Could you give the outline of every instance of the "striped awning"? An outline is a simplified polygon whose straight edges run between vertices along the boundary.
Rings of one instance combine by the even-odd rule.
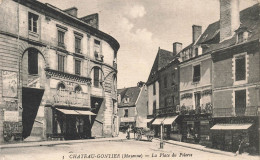
[[[217,124],[212,127],[211,130],[246,130],[248,129],[253,125],[249,123],[247,124]]]
[[[97,115],[91,112],[91,111],[77,110],[72,110],[64,109],[56,108],[56,110],[57,110],[63,113],[63,114],[70,115]]]
[[[166,117],[160,117],[156,118],[153,122],[152,125],[161,125],[165,118]]]
[[[172,123],[178,118],[178,114],[177,116],[168,117],[167,116],[163,122],[164,125],[172,125]]]

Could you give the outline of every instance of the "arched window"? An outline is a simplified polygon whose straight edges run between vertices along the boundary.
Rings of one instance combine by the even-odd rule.
[[[81,93],[82,90],[80,86],[79,85],[75,87],[74,92],[77,93]]]
[[[57,87],[57,90],[65,90],[65,85],[63,83],[59,83]]]
[[[31,74],[38,74],[38,51],[36,49],[30,48],[28,51],[28,73]]]
[[[100,68],[96,67],[95,66],[93,70],[94,74],[93,81],[94,87],[99,87],[100,86],[100,82],[101,78],[100,79],[101,75],[101,71]]]

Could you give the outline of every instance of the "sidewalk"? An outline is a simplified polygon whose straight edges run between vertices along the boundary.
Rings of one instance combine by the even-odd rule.
[[[171,144],[180,146],[189,148],[198,150],[202,151],[207,152],[218,154],[234,157],[236,157],[240,159],[253,160],[259,160],[260,158],[259,156],[253,156],[249,155],[246,153],[244,153],[240,155],[236,155],[235,153],[224,151],[219,150],[210,148],[208,148],[204,146],[198,144],[194,144],[182,142],[171,140],[165,140],[164,142],[168,144]],[[158,139],[158,141],[161,139],[156,138],[157,141]]]
[[[19,143],[9,144],[1,144],[0,147],[0,151],[1,149],[10,148],[14,148],[27,147],[42,146],[59,145],[66,144],[79,143],[92,142],[109,141],[121,141],[126,140],[126,138],[125,134],[120,133],[118,136],[118,137],[100,138],[93,139],[89,139],[71,140],[66,140],[60,141],[62,140],[52,141],[34,141],[28,142],[24,141]]]

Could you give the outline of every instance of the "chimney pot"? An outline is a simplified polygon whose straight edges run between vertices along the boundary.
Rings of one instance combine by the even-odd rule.
[[[202,26],[196,25],[192,25],[192,42],[194,43],[199,37],[202,33]]]

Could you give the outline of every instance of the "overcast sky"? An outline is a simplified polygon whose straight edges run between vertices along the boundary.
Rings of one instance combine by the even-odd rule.
[[[118,54],[118,88],[135,86],[138,81],[147,81],[149,74],[159,47],[171,51],[172,51],[172,42],[182,42],[184,47],[190,44],[192,40],[192,25],[194,24],[203,26],[202,27],[203,32],[209,24],[219,20],[219,0],[38,0],[44,3],[49,3],[61,9],[66,9],[74,6],[78,8],[78,17],[83,17],[83,16],[95,13],[99,13],[99,20],[100,30],[113,36],[120,44],[120,48]],[[248,7],[258,2],[260,0],[240,0],[240,10]]]

